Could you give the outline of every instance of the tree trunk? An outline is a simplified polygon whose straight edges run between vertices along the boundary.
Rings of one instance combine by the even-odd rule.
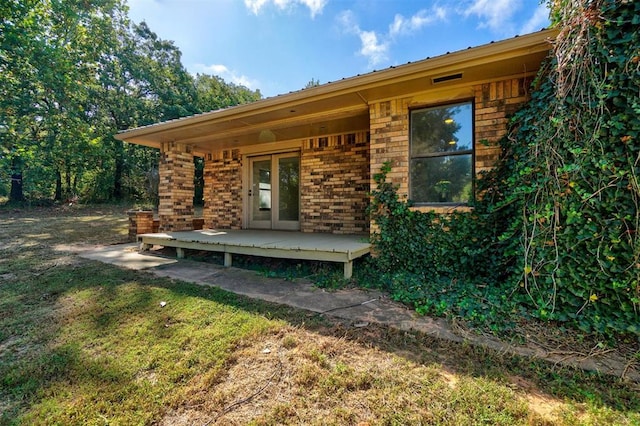
[[[122,183],[124,167],[124,148],[122,142],[115,140],[115,167],[114,174],[113,197],[116,200],[122,200],[123,196],[123,192]]]
[[[56,169],[56,182],[54,200],[58,201],[62,200],[62,177],[60,172],[59,169]]]
[[[71,197],[72,195],[71,178],[71,174],[70,167],[67,166],[66,171],[66,193],[67,197]]]
[[[23,184],[23,174],[22,161],[20,157],[14,157],[12,160],[11,185],[10,195],[9,200],[11,202],[20,202],[24,201]]]

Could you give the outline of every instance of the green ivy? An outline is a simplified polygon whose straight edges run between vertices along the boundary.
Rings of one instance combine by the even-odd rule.
[[[500,283],[509,282],[512,259],[504,255],[506,246],[499,238],[503,233],[498,221],[499,214],[490,213],[479,207],[471,212],[456,212],[445,214],[418,211],[411,208],[411,204],[400,200],[395,186],[385,179],[391,168],[390,163],[385,163],[380,173],[373,176],[378,188],[372,192],[372,201],[369,211],[378,228],[372,237],[375,253],[369,275],[361,278],[362,282],[388,291],[394,299],[414,306],[417,312],[431,315],[460,317],[478,323],[488,324],[492,328],[503,330],[515,322],[512,313],[517,310],[517,293],[511,292],[506,293]]]
[[[534,84],[530,102],[512,118],[509,134],[501,141],[502,155],[497,167],[476,182],[481,198],[470,213],[435,214],[418,212],[397,196],[397,188],[385,180],[391,166],[387,163],[375,178],[376,185],[370,212],[379,230],[374,236],[376,284],[390,291],[396,299],[413,304],[419,312],[462,317],[500,328],[527,316],[574,325],[582,330],[610,336],[621,333],[640,335],[640,239],[637,233],[640,220],[640,30],[640,2],[605,0],[584,3],[584,8],[565,13],[553,55],[542,68]]]

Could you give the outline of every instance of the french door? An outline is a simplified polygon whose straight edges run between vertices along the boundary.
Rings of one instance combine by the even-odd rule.
[[[249,228],[256,229],[300,230],[300,224],[300,187],[299,183],[300,169],[300,159],[298,153],[287,153],[253,157],[249,158],[250,187],[248,193],[250,211],[249,220]]]

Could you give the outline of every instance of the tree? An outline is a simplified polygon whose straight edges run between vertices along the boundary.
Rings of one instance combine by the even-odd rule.
[[[181,64],[181,52],[172,42],[160,39],[145,23],[133,24],[128,18],[126,5],[120,0],[8,0],[0,4],[0,102],[0,177],[10,188],[10,201],[22,201],[25,197],[62,199],[67,195],[81,193],[85,199],[100,201],[133,197],[147,197],[149,184],[157,173],[158,151],[124,143],[112,137],[118,131],[257,100],[261,98],[260,92],[224,82],[220,77],[199,75],[194,79]]]
[[[316,79],[312,78],[306,85],[303,89],[307,89],[315,87],[320,86],[320,81]]]
[[[14,201],[23,201],[23,171],[25,159],[29,156],[33,149],[31,137],[37,123],[31,120],[34,109],[36,88],[35,77],[37,69],[29,60],[42,50],[38,20],[38,16],[42,14],[42,9],[37,1],[15,1],[2,2],[0,13],[3,18],[0,22],[0,125],[3,129],[0,133],[1,145],[0,159],[3,167],[3,179],[9,178],[11,187],[10,199]]]
[[[71,190],[72,184],[83,171],[90,159],[97,137],[95,119],[89,106],[91,89],[96,83],[96,62],[100,54],[100,40],[95,36],[107,25],[113,12],[123,6],[117,1],[94,1],[70,2],[57,0],[47,1],[32,1],[26,2],[11,1],[6,11],[9,18],[2,21],[0,32],[0,44],[4,53],[0,61],[2,95],[0,101],[0,119],[8,131],[3,132],[3,156],[5,171],[9,162],[12,176],[11,201],[22,201],[26,181],[33,191],[46,195],[53,187],[52,182],[57,181],[55,195],[60,198],[62,175],[66,174],[67,190]],[[32,173],[36,179],[25,180],[25,171]]]
[[[142,187],[140,178],[151,173],[157,162],[157,153],[150,149],[126,144],[112,137],[116,132],[160,121],[178,118],[198,112],[196,104],[196,92],[193,79],[182,66],[180,50],[171,42],[160,39],[145,23],[131,24],[125,13],[120,13],[114,21],[108,48],[98,64],[100,84],[95,97],[99,101],[95,105],[103,127],[103,144],[108,155],[100,172],[95,175],[99,187],[104,189],[95,196],[119,199],[135,194],[136,188]],[[125,188],[127,180],[134,183]],[[111,186],[107,195],[105,186]]]
[[[204,74],[196,74],[195,81],[195,85],[197,93],[197,107],[200,112],[205,112],[242,104],[253,102],[261,99],[262,96],[259,90],[253,91],[241,85],[237,85],[233,83],[226,83],[221,77]]]

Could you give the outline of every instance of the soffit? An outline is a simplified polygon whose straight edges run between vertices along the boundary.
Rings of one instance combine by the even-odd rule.
[[[235,107],[130,130],[116,135],[118,139],[158,148],[162,142],[176,141],[192,145],[197,152],[211,152],[217,150],[269,142],[290,140],[369,129],[369,104],[379,100],[410,96],[414,94],[476,84],[498,78],[530,74],[538,69],[542,61],[548,54],[550,47],[548,40],[556,35],[555,30],[544,30],[536,33],[482,46],[359,76],[351,77],[335,82]],[[440,83],[433,83],[433,78],[461,73],[461,78]]]

